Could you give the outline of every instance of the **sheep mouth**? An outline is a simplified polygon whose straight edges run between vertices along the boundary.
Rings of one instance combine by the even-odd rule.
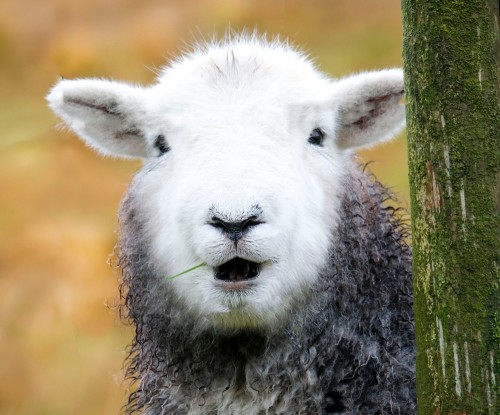
[[[215,269],[215,278],[220,281],[229,282],[237,282],[246,281],[254,279],[258,276],[260,269],[260,264],[237,257],[223,264]]]

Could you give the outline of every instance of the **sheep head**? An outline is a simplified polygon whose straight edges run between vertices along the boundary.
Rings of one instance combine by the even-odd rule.
[[[162,301],[162,292],[168,292],[187,314],[203,327],[218,327],[232,330],[247,327],[273,327],[283,322],[294,303],[304,298],[327,262],[329,250],[334,242],[340,199],[349,189],[344,177],[355,149],[373,145],[391,138],[403,128],[405,112],[400,102],[403,94],[403,74],[399,69],[362,73],[335,81],[320,73],[304,55],[279,42],[269,43],[259,39],[241,38],[199,47],[164,69],[155,84],[146,87],[99,79],[60,80],[48,95],[49,105],[88,145],[104,155],[142,159],[144,164],[129,192],[144,226],[140,237],[160,288],[155,301]],[[198,264],[203,265],[177,278],[167,279]]]

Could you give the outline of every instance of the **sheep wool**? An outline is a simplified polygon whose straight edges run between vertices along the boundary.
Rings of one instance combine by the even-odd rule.
[[[308,58],[286,43],[246,34],[201,44],[163,69],[156,84],[146,87],[99,79],[61,80],[48,95],[49,106],[90,146],[105,155],[140,158],[143,162],[123,200],[119,217],[118,261],[121,268],[122,315],[130,322],[135,334],[129,351],[127,374],[134,385],[125,409],[126,413],[152,415],[405,414],[416,414],[414,318],[412,308],[411,250],[408,244],[408,229],[400,211],[390,206],[391,193],[355,160],[354,151],[390,139],[404,127],[403,84],[401,69],[366,72],[334,81],[317,70]]]

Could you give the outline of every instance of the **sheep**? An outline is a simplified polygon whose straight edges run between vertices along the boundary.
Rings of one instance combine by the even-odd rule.
[[[285,42],[252,35],[235,35],[197,45],[162,70],[156,83],[147,87],[100,79],[59,80],[47,97],[50,106],[88,145],[104,155],[142,159],[143,167],[135,176],[121,204],[118,261],[123,273],[121,281],[122,311],[135,330],[126,371],[134,386],[124,411],[149,415],[172,414],[415,414],[415,344],[411,281],[411,257],[407,226],[400,214],[386,203],[392,195],[357,162],[354,150],[388,140],[404,128],[403,77],[400,68],[369,72],[334,80],[321,73],[304,54]]]

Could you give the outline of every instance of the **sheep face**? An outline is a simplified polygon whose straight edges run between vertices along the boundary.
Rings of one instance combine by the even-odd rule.
[[[201,47],[166,68],[153,86],[145,88],[104,80],[61,80],[47,97],[53,110],[92,147],[104,154],[144,159],[144,166],[135,179],[128,194],[143,222],[142,234],[137,236],[147,246],[148,256],[159,284],[157,301],[162,301],[162,293],[169,292],[171,301],[177,301],[186,313],[206,327],[215,326],[229,329],[274,326],[284,320],[292,305],[306,296],[328,258],[329,249],[334,242],[339,199],[348,189],[343,177],[354,149],[390,138],[403,127],[405,110],[400,104],[403,83],[400,69],[366,73],[336,81],[328,79],[316,70],[304,56],[284,45],[240,37],[227,42]],[[168,278],[199,264],[203,265],[181,276]]]
[[[205,266],[166,282],[200,319],[210,315],[216,323],[233,326],[269,323],[279,318],[304,287],[311,285],[327,257],[331,231],[335,222],[335,204],[340,190],[342,155],[332,143],[311,143],[310,136],[321,138],[322,133],[312,131],[319,128],[326,129],[328,114],[322,114],[320,109],[293,108],[298,112],[308,113],[306,125],[293,125],[289,108],[273,99],[273,103],[259,102],[252,86],[236,98],[242,100],[250,96],[256,105],[234,102],[233,97],[211,101],[188,100],[168,134],[170,151],[160,158],[149,161],[133,189],[136,198],[147,201],[147,207],[141,208],[143,216],[148,217],[148,232],[153,260],[161,276],[169,277],[202,262]],[[170,125],[167,110],[162,112],[165,116],[164,125]],[[181,105],[169,103],[178,112]]]

